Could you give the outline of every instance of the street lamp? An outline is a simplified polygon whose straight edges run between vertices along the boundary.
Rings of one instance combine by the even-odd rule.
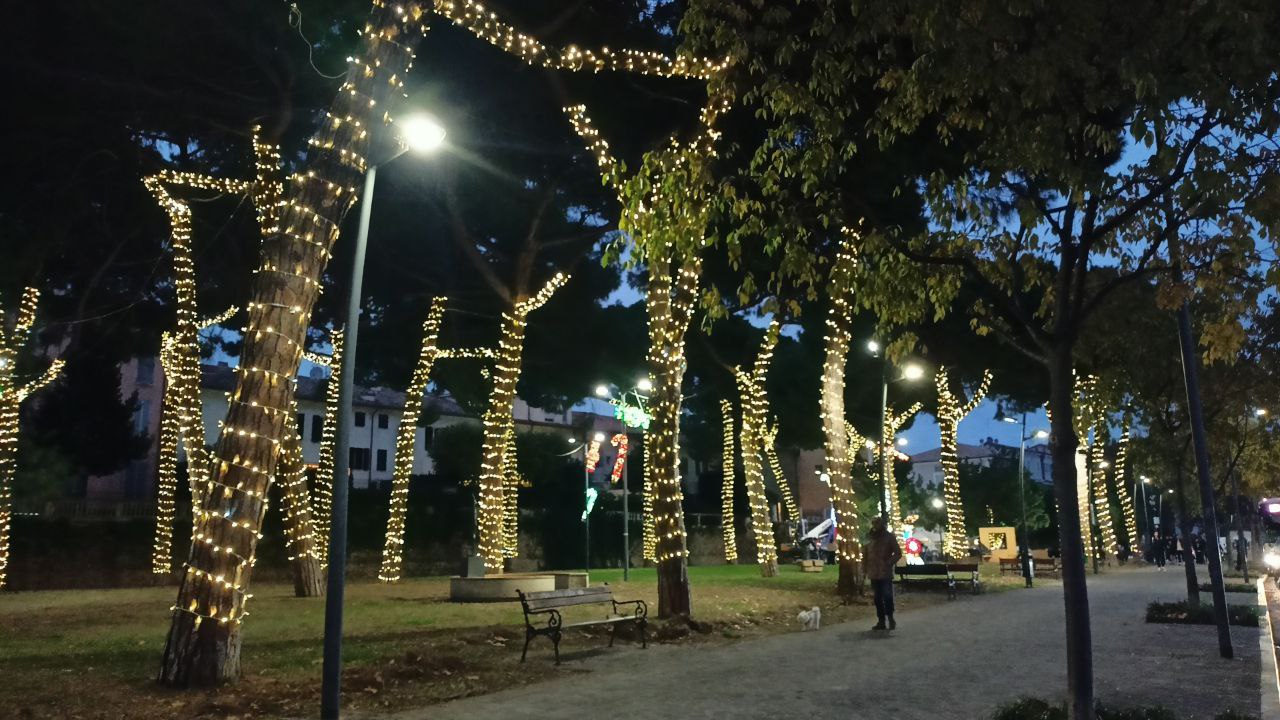
[[[882,360],[882,401],[881,406],[878,445],[883,441],[885,433],[885,426],[887,410],[888,390],[891,382],[905,381],[912,382],[919,380],[924,376],[924,368],[915,362],[909,363],[902,368],[902,375],[892,380],[888,376],[888,359],[881,353],[882,347],[876,339],[867,340],[866,347],[869,354]],[[880,495],[879,504],[881,517],[888,523],[888,509],[887,504],[888,484],[891,480],[886,470],[888,464],[881,461],[880,474]],[[893,448],[883,447],[880,452],[888,452]]]
[[[354,372],[356,362],[363,273],[371,214],[371,209],[378,165],[370,163],[364,178],[358,229],[353,258],[344,331],[344,358],[340,368],[337,427],[335,433],[335,453],[326,591],[322,677],[321,717],[326,720],[340,717],[342,635],[346,561],[350,439],[346,422],[352,415]],[[390,156],[382,160],[384,164],[411,150],[423,154],[441,147],[446,136],[443,127],[426,115],[414,115],[397,124],[396,148]]]
[[[1021,419],[1005,414],[1002,402],[997,407],[996,420],[1002,422],[1021,425],[1019,436],[1018,486],[1020,499],[1021,519],[1020,541],[1021,549],[1021,563],[1025,586],[1029,588],[1033,586],[1033,576],[1030,556],[1025,497],[1025,448],[1027,440],[1048,438],[1049,434],[1046,430],[1036,430],[1031,435],[1027,435],[1027,414],[1023,411]]]
[[[647,394],[653,387],[649,377],[641,377],[631,389],[621,393],[619,397],[615,398],[610,387],[602,383],[597,385],[595,389],[596,396],[610,401],[615,407],[615,417],[621,421],[625,432],[629,428],[637,428],[642,434],[647,429],[649,421],[646,405],[648,398]],[[629,471],[630,463],[624,458],[622,479],[623,489],[622,497],[623,501],[623,581],[629,581],[630,542],[629,537]],[[628,395],[635,400],[633,411],[629,411],[627,404]],[[626,449],[629,455],[629,443]]]

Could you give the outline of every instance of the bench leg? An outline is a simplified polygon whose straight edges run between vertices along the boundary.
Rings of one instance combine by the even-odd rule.
[[[560,658],[558,648],[561,638],[561,633],[557,630],[550,636],[554,644],[555,663],[558,667],[560,663]]]
[[[527,654],[527,650],[532,639],[534,635],[531,629],[526,629],[526,640],[522,651],[521,662],[525,662]]]
[[[955,600],[957,593],[956,584],[954,579],[948,578],[947,584],[948,600]]]
[[[638,621],[639,630],[642,643],[642,649],[647,649],[646,631],[647,621],[643,618]]]
[[[609,647],[613,647],[616,637],[617,633],[617,629],[620,623],[612,623]]]

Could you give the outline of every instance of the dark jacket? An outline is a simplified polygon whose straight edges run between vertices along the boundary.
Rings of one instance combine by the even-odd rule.
[[[883,580],[892,578],[894,567],[903,554],[895,537],[887,531],[876,532],[872,531],[864,548],[863,561],[863,570],[869,580]]]

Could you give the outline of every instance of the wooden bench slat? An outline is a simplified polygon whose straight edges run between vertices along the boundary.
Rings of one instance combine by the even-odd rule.
[[[579,588],[551,591],[544,591],[525,594],[525,600],[530,610],[536,610],[602,603],[609,603],[612,599],[612,593],[607,586],[586,588]]]

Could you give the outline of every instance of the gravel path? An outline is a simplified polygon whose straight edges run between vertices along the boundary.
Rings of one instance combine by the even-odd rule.
[[[1059,700],[1065,693],[1063,610],[1060,586],[975,596],[899,614],[899,629],[888,638],[851,624],[824,627],[818,632],[786,634],[715,647],[624,646],[562,664],[566,677],[542,684],[453,702],[399,715],[400,720],[502,720],[606,717],[616,720],[631,718],[743,718],[814,717],[918,720],[986,718],[995,707],[1024,694]],[[1176,710],[1184,720],[1206,719],[1230,707],[1255,715],[1259,713],[1258,629],[1232,627],[1237,659],[1228,661],[1217,658],[1215,631],[1209,626],[1147,625],[1143,620],[1146,604],[1153,599],[1176,600],[1184,590],[1182,568],[1171,565],[1167,574],[1144,568],[1089,577],[1098,698],[1115,705],[1162,704]],[[546,648],[538,645],[529,662],[552,662]],[[1253,596],[1231,594],[1229,600],[1239,603],[1254,602]]]

